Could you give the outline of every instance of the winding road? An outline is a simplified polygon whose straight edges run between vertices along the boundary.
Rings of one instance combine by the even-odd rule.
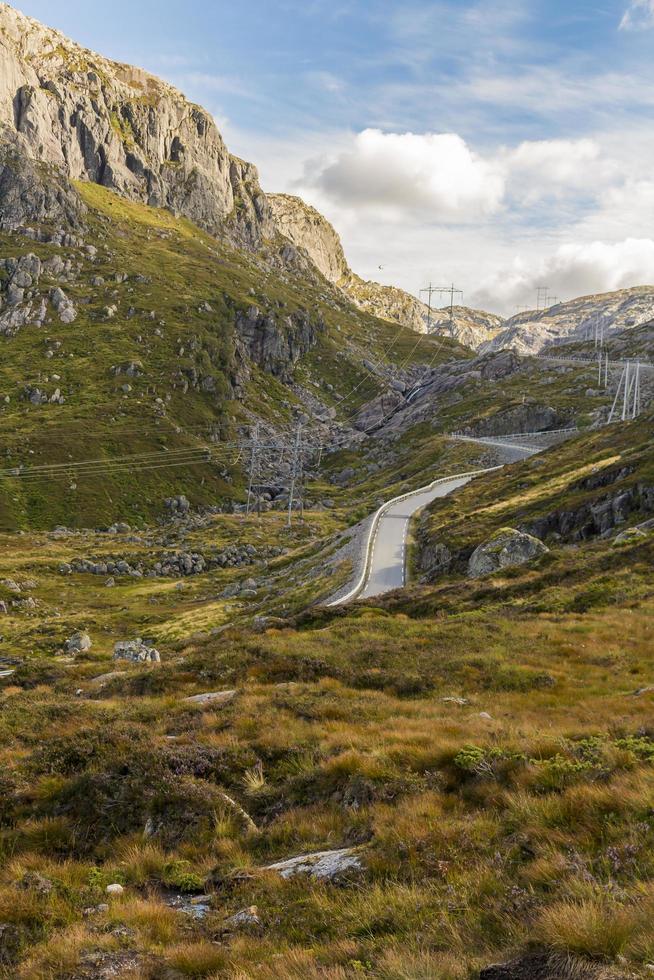
[[[356,583],[347,593],[332,600],[328,606],[339,606],[359,598],[370,598],[404,586],[406,582],[407,539],[410,522],[417,512],[436,499],[445,497],[477,476],[500,468],[507,463],[518,461],[539,451],[542,447],[522,445],[481,438],[468,440],[499,448],[506,457],[505,462],[497,466],[440,479],[426,486],[386,502],[374,516],[368,536],[364,544],[365,551],[363,572]]]

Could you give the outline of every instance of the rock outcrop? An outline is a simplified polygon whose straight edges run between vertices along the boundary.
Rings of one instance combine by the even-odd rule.
[[[295,196],[284,194],[269,194],[268,198],[272,211],[272,216],[278,231],[298,247],[304,249],[315,266],[328,281],[336,283],[348,275],[350,271],[339,236],[331,224],[314,208]]]
[[[68,181],[64,168],[46,164],[29,156],[24,138],[0,121],[0,230],[9,231],[18,228],[25,228],[48,221],[55,227],[62,226],[79,231],[86,208]],[[2,34],[0,31],[0,54],[4,54],[2,46]],[[0,5],[0,25],[4,8]],[[4,76],[0,71],[0,86]]]
[[[624,329],[631,329],[652,319],[654,315],[654,286],[641,286],[608,293],[584,296],[543,310],[517,314],[505,322],[502,330],[480,348],[484,352],[511,348],[523,354],[536,354],[547,346],[576,341],[594,340],[596,326],[603,333],[605,340]]]
[[[180,213],[214,234],[224,235],[242,245],[256,245],[275,234],[270,208],[259,186],[256,168],[230,154],[210,114],[193,104],[172,86],[137,68],[113,62],[78,45],[5,4],[0,4],[0,140],[14,152],[9,211],[3,206],[3,223],[16,226],[52,213],[53,206],[64,216],[75,218],[80,208],[70,202],[68,189],[58,192],[47,181],[39,183],[34,176],[40,166],[60,168],[69,178],[95,182],[133,199]],[[7,179],[6,164],[0,163],[0,187]],[[21,188],[27,188],[30,202],[26,207]],[[21,162],[16,168],[16,153]]]
[[[521,565],[534,560],[547,553],[549,549],[536,537],[511,528],[501,528],[493,534],[490,540],[477,547],[471,556],[468,565],[468,575],[472,578],[478,578],[508,567]]]
[[[362,279],[350,269],[339,236],[329,221],[315,209],[298,197],[285,194],[268,195],[274,222],[278,231],[306,254],[318,271],[330,282],[338,286],[353,303],[370,314],[403,325],[420,333],[427,332],[429,320],[428,306],[416,297],[400,288]],[[475,348],[492,338],[501,328],[504,322],[501,317],[464,307],[455,307],[453,327],[450,331],[449,310],[431,310],[431,324],[436,332],[442,332],[468,346]]]
[[[136,663],[159,663],[161,658],[159,652],[140,638],[129,641],[119,641],[114,645],[113,660],[124,660]]]
[[[300,875],[306,875],[317,880],[332,881],[347,873],[360,872],[363,868],[362,862],[356,851],[352,848],[318,852],[303,855],[269,865],[264,870],[278,872],[282,878],[287,879]]]
[[[283,381],[289,381],[296,362],[315,345],[324,326],[320,318],[301,311],[279,319],[271,313],[263,313],[255,305],[244,311],[236,311],[237,353],[241,355],[241,362],[236,381],[246,381],[249,373],[248,360],[253,362],[265,371],[278,377]]]

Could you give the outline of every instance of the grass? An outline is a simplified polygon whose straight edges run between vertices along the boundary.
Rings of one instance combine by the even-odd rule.
[[[503,526],[531,529],[542,535],[542,527],[561,534],[570,541],[599,533],[590,526],[593,509],[608,499],[630,493],[634,498],[625,528],[649,517],[639,488],[653,485],[654,469],[651,447],[652,416],[642,416],[639,420],[624,426],[612,426],[585,433],[553,449],[503,470],[477,479],[455,496],[434,502],[426,512],[418,533],[423,547],[434,541],[445,543],[455,556],[456,569],[460,571],[473,548]],[[561,513],[567,516],[562,523],[557,518]]]
[[[0,742],[9,782],[1,833],[0,918],[16,928],[20,949],[13,975],[65,975],[91,955],[133,954],[143,977],[165,968],[183,976],[270,977],[272,967],[281,976],[474,976],[479,967],[536,938],[549,951],[605,962],[623,956],[636,976],[644,970],[654,942],[651,926],[653,743],[650,695],[633,696],[654,671],[652,633],[651,540],[613,549],[606,540],[584,545],[582,555],[561,545],[542,574],[526,567],[487,586],[462,580],[408,591],[345,611],[313,609],[292,625],[255,634],[241,627],[163,647],[159,668],[126,667],[121,679],[102,693],[88,679],[111,668],[108,643],[64,666],[46,650],[31,658],[30,672],[13,677],[1,696]],[[257,869],[294,854],[345,846],[357,846],[366,870],[345,887],[281,879]],[[167,904],[169,895],[208,891],[214,896],[206,919],[192,919]],[[220,708],[193,709],[182,700],[188,693],[237,687],[237,701]],[[264,933],[220,932],[226,916],[256,905]],[[619,586],[581,611],[573,611],[575,597],[609,575]],[[104,887],[117,880],[126,890],[101,917],[84,918],[82,909],[104,902]],[[29,870],[54,883],[45,901],[21,883]],[[219,798],[222,792],[244,808],[259,829],[256,834]],[[96,924],[103,924],[106,947],[98,948]],[[116,949],[111,936],[124,927],[127,936]]]
[[[76,477],[73,465],[80,460],[110,460],[129,453],[213,447],[231,439],[252,422],[251,407],[260,408],[260,417],[280,428],[287,424],[292,412],[308,403],[303,394],[253,365],[238,369],[235,352],[235,318],[254,304],[275,322],[280,335],[295,329],[292,324],[306,317],[316,334],[316,345],[306,350],[294,369],[297,382],[344,416],[381,389],[381,382],[372,381],[362,363],[366,358],[402,361],[410,352],[414,362],[432,359],[432,339],[416,339],[413,333],[361,312],[325,283],[312,283],[294,273],[282,274],[265,264],[265,256],[237,251],[171,214],[122,199],[99,185],[82,183],[75,185],[88,208],[85,242],[99,249],[93,260],[77,246],[60,249],[7,233],[0,235],[0,251],[14,257],[33,251],[44,261],[56,254],[80,268],[63,287],[79,311],[74,324],[61,325],[55,317],[39,332],[27,325],[12,338],[3,338],[0,393],[9,399],[1,409],[7,468],[47,463],[71,463],[71,471],[58,480],[1,480],[0,528],[47,529],[61,523],[85,527],[122,520],[141,525],[161,515],[163,498],[185,492],[194,504],[214,504],[243,498],[242,461],[235,452],[221,465],[200,464],[195,467],[105,470],[101,479]],[[66,399],[64,404],[33,405],[23,397],[28,383],[51,394],[59,386]],[[116,367],[134,361],[142,363],[142,373],[133,379],[113,373]],[[467,356],[465,349],[453,342],[442,349],[442,358]],[[117,304],[117,316],[107,320],[104,309]],[[44,276],[40,287],[50,290],[56,283]],[[202,390],[201,380],[213,378],[212,390]],[[362,383],[342,404],[338,398]],[[237,374],[243,398],[235,397]],[[126,281],[117,283],[115,274],[129,274]],[[105,284],[91,285],[99,275]]]
[[[244,483],[239,465],[109,475],[107,479],[42,485],[4,480],[3,525],[25,531],[0,537],[1,663],[15,670],[0,681],[0,977],[23,980],[121,974],[142,980],[383,977],[387,980],[474,980],[483,966],[534,947],[586,971],[595,965],[645,978],[654,955],[652,919],[654,748],[652,719],[654,538],[650,535],[615,548],[610,538],[553,536],[545,559],[474,582],[460,574],[467,551],[497,530],[595,506],[609,493],[651,486],[651,419],[594,431],[534,459],[491,473],[430,508],[418,529],[411,558],[416,567],[425,542],[442,539],[460,560],[448,578],[342,609],[317,604],[351,576],[351,558],[338,556],[348,530],[386,498],[434,477],[494,463],[494,451],[444,439],[446,429],[494,422],[496,415],[521,404],[525,382],[564,416],[596,405],[575,391],[583,373],[549,374],[529,365],[501,385],[478,382],[442,401],[434,417],[386,442],[369,439],[358,452],[332,454],[308,482],[307,498],[334,506],[313,508],[288,531],[280,510],[247,521],[240,514],[216,514],[188,530],[156,525],[163,497],[185,491],[195,505],[238,498]],[[6,342],[0,384],[11,396],[3,409],[8,465],[202,445],[210,433],[223,442],[252,420],[230,389],[235,311],[254,304],[280,318],[312,308],[322,320],[317,343],[296,366],[296,388],[253,367],[244,389],[267,423],[286,426],[311,390],[345,417],[379,389],[367,382],[340,406],[338,396],[365,379],[362,358],[380,357],[395,337],[392,358],[409,355],[414,338],[353,308],[314,284],[271,271],[258,256],[234,252],[184,221],[121,200],[98,187],[81,186],[99,256],[67,290],[78,301],[79,320],[55,333],[63,345],[49,361],[35,350],[32,327]],[[168,549],[211,551],[234,543],[283,548],[260,565],[218,569],[182,580],[120,577],[110,589],[102,576],[60,574],[59,564],[81,557],[152,564]],[[337,883],[277,875],[266,866],[297,854],[354,847],[362,868]],[[154,641],[162,655],[158,666],[113,662],[114,642],[137,634]],[[66,405],[29,406],[15,395],[27,378],[46,387],[57,372],[66,391]],[[173,387],[176,368],[216,375],[215,393]],[[75,657],[63,653],[63,641],[80,628],[91,633],[93,648]],[[128,393],[109,368],[131,359],[144,365]],[[139,530],[118,536],[81,528],[122,518]],[[225,598],[224,588],[255,575],[257,596]],[[193,704],[188,696],[226,690],[237,692],[228,703]],[[262,926],[240,929],[229,917],[255,906]],[[102,311],[117,289],[121,316],[109,322]],[[413,354],[418,361],[432,358],[432,341],[425,337]],[[143,271],[147,281],[111,279],[121,269]],[[193,898],[207,894],[203,916],[191,915]],[[344,487],[332,479],[349,466],[354,476]],[[56,520],[80,530],[49,534]],[[105,287],[90,287],[90,275],[103,274]],[[453,346],[442,357],[470,355]]]

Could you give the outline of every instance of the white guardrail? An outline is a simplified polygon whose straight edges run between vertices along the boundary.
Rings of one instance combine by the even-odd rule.
[[[333,607],[345,604],[355,599],[364,589],[368,579],[374,546],[380,522],[386,510],[397,503],[416,495],[427,492],[439,484],[461,479],[472,478],[482,474],[495,471],[503,468],[503,464],[497,466],[452,475],[436,479],[429,484],[398,496],[387,501],[377,510],[373,517],[366,544],[363,569],[355,585],[346,595],[326,603],[326,607]]]
[[[520,355],[521,357],[566,364],[572,364],[591,365],[597,368],[598,362],[598,358],[590,358],[571,355],[539,354],[526,354]],[[654,368],[654,364],[649,358],[636,356],[630,358],[613,360],[609,359],[608,366],[613,367],[624,368],[628,364],[634,365],[640,362],[641,368],[650,370]]]

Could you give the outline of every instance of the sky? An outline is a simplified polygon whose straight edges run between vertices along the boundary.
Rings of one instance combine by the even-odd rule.
[[[654,0],[403,0],[241,0],[138,0],[113,0],[110,6],[79,0],[18,0],[19,9],[109,57],[138,65],[168,80],[212,113],[231,151],[257,164],[264,190],[298,194],[328,216],[341,236],[352,268],[365,278],[398,285],[417,295],[428,284],[454,284],[463,291],[465,303],[510,315],[520,306],[535,306],[537,286],[545,286],[551,300],[654,282]]]

